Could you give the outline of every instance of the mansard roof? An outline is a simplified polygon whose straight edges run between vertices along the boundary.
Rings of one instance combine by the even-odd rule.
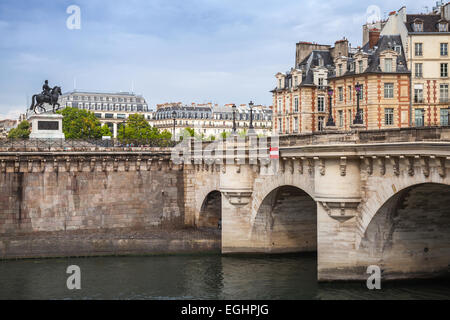
[[[304,71],[301,85],[314,85],[313,76],[313,68],[319,67],[323,67],[328,69],[332,68],[333,64],[333,59],[329,51],[319,50],[313,50],[298,66],[298,68]]]
[[[442,22],[442,18],[441,15],[429,14],[413,14],[411,15],[407,15],[406,24],[405,22],[406,27],[408,30],[408,32],[416,32],[414,29],[413,24],[417,21],[421,21],[423,24],[423,31],[421,32],[439,32],[439,25],[438,27],[439,22]]]

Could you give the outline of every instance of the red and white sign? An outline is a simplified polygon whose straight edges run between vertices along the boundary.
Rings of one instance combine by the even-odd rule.
[[[279,148],[277,147],[271,147],[270,150],[270,159],[279,159]]]

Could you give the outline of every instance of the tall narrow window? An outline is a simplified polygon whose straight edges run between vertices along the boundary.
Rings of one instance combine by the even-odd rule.
[[[447,56],[448,54],[448,43],[440,43],[440,55],[443,56]]]
[[[298,132],[299,126],[298,117],[294,117],[294,132]]]
[[[341,101],[342,103],[343,99],[343,89],[342,87],[338,87],[338,89],[339,101]]]
[[[415,66],[415,77],[418,78],[422,78],[423,75],[422,70],[422,63],[416,63]]]
[[[300,98],[296,97],[294,99],[294,112],[298,112],[299,110],[299,99]]]
[[[352,86],[348,86],[348,100],[351,101],[352,101]]]
[[[424,109],[415,109],[415,124],[417,127],[421,127],[424,126]]]
[[[392,60],[391,58],[387,58],[384,60],[385,64],[385,72],[392,72]]]
[[[339,110],[338,113],[339,123],[339,127],[343,127],[344,123],[343,111],[341,110]]]
[[[363,61],[359,61],[358,63],[359,67],[359,73],[363,73]]]
[[[449,85],[447,84],[441,84],[440,87],[440,102],[443,103],[447,103],[449,100],[449,93],[448,95],[449,89]]]
[[[415,43],[415,56],[422,56],[423,54],[422,47],[423,47],[422,43]]]
[[[423,86],[421,85],[415,85],[414,92],[414,102],[417,103],[423,103]]]
[[[441,63],[440,66],[440,76],[443,77],[448,77],[448,64],[446,63]]]
[[[385,83],[384,86],[384,98],[394,98],[394,84],[392,83]]]
[[[449,109],[440,109],[440,125],[443,126],[448,126],[449,124]]]
[[[393,125],[394,123],[394,109],[392,108],[385,108],[385,125]]]
[[[325,112],[325,108],[324,104],[325,98],[323,96],[319,96],[318,99],[318,112]]]
[[[318,131],[323,131],[324,125],[324,118],[325,117],[321,116],[319,117],[318,118]]]

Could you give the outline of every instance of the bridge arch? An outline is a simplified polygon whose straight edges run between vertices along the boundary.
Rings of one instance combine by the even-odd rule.
[[[317,251],[317,207],[316,203],[310,195],[298,187],[290,185],[284,185],[274,189],[265,196],[257,210],[252,224],[251,235],[251,240],[257,251],[272,252],[296,252]]]
[[[367,227],[358,247],[358,254],[359,258],[374,264],[381,265],[387,276],[395,275],[396,278],[401,278],[407,267],[408,273],[413,273],[418,277],[425,277],[432,275],[448,274],[448,267],[450,263],[450,202],[450,185],[439,183],[423,183],[410,186],[399,191],[390,198],[379,208]]]
[[[450,185],[450,178],[448,175],[445,177],[441,177],[437,172],[432,172],[427,178],[423,175],[416,175],[412,177],[400,176],[382,179],[378,179],[376,178],[368,181],[366,200],[362,205],[361,203],[359,210],[361,213],[357,219],[356,249],[360,246],[361,241],[364,236],[369,225],[377,213],[387,201],[403,190],[421,184],[437,184]]]
[[[220,191],[214,190],[207,194],[203,202],[199,212],[199,216],[196,225],[197,227],[216,228],[221,224],[222,214],[222,195]]]

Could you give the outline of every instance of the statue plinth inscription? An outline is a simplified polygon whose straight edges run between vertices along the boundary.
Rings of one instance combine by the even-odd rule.
[[[62,122],[63,116],[59,114],[41,114],[37,115],[34,115],[29,118],[30,123],[31,121],[32,131],[29,138],[33,139],[64,139],[65,137],[62,131]]]

